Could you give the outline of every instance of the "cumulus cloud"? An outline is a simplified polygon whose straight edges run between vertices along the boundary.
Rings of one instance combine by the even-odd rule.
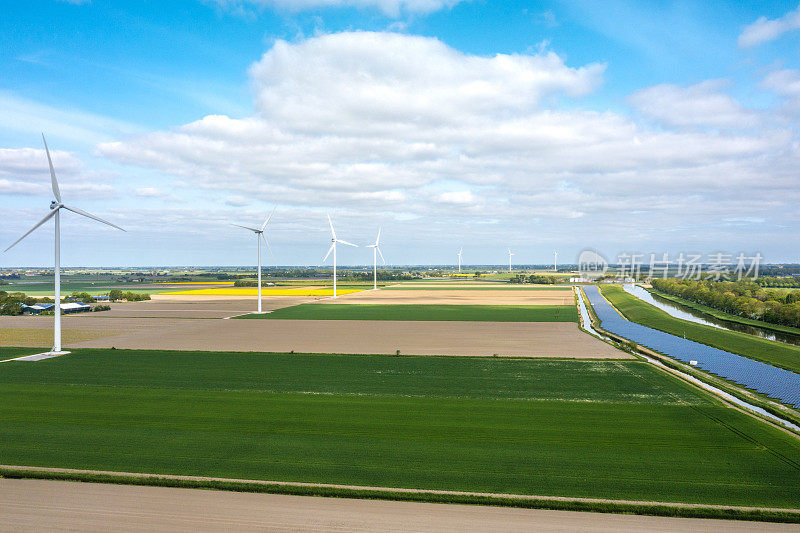
[[[466,190],[468,191],[456,191],[441,193],[436,197],[436,201],[444,204],[467,205],[473,205],[478,202],[478,198],[472,191]]]
[[[52,195],[45,149],[21,148],[19,149],[0,149],[0,194],[33,196]],[[110,185],[99,182],[99,176],[94,172],[87,172],[83,163],[74,153],[58,150],[51,150],[51,155],[57,174],[61,190],[66,193],[74,193],[84,198],[106,198],[115,196],[115,191]]]
[[[166,193],[158,188],[150,187],[145,187],[141,188],[134,189],[134,194],[141,197],[160,197],[165,195]]]
[[[291,11],[300,11],[312,9],[336,7],[371,8],[379,10],[388,16],[397,17],[403,13],[418,14],[428,14],[446,8],[450,8],[465,0],[211,0],[224,8],[237,10],[248,4],[258,6],[276,8]]]
[[[726,128],[742,128],[752,124],[756,115],[748,111],[733,98],[721,90],[729,83],[725,80],[710,80],[684,88],[676,85],[663,84],[633,92],[628,101],[644,115],[668,125],[679,126],[719,127]]]
[[[797,30],[800,26],[800,6],[798,8],[785,14],[781,17],[776,19],[768,19],[763,16],[744,28],[738,39],[739,46],[745,48],[752,47],[778,38],[790,31]]]
[[[695,239],[692,224],[709,224],[724,218],[785,216],[800,197],[793,168],[800,163],[792,132],[765,128],[757,116],[724,92],[725,82],[711,81],[686,88],[665,84],[633,94],[630,101],[656,128],[621,114],[583,109],[579,99],[601,87],[605,65],[597,63],[573,66],[552,51],[487,57],[461,53],[432,38],[386,33],[354,32],[321,36],[296,43],[278,42],[250,69],[256,103],[254,115],[243,119],[213,114],[179,127],[97,146],[97,154],[125,163],[151,168],[218,195],[236,208],[245,199],[253,204],[280,205],[312,214],[336,207],[367,238],[376,215],[403,222],[407,234],[423,232],[435,242],[437,232],[450,235],[455,227],[495,243],[498,223],[521,238],[580,239],[599,231],[617,238],[646,238],[666,227]],[[546,235],[531,229],[546,222],[552,226]],[[310,225],[325,220],[309,216]]]

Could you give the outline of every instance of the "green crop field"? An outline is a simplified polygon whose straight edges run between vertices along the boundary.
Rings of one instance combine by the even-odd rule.
[[[393,305],[371,304],[322,304],[312,303],[287,307],[263,314],[249,314],[236,317],[242,319],[297,319],[320,320],[386,320],[409,321],[469,321],[500,322],[578,322],[577,307],[560,305],[550,306],[512,306],[490,305]]]
[[[61,286],[61,292],[62,296],[68,296],[73,292],[86,292],[93,296],[101,294],[106,294],[113,289],[120,289],[125,292],[130,291],[137,293],[151,293],[157,291],[152,286],[144,287],[138,284],[123,283],[115,283],[106,281],[94,283],[79,281],[62,281]],[[18,283],[13,282],[8,285],[4,285],[0,286],[0,290],[8,292],[22,292],[29,296],[36,297],[48,296],[52,297],[54,294],[54,281],[44,282]]]
[[[686,335],[686,338],[730,352],[742,355],[800,373],[800,346],[773,341],[737,332],[724,330],[675,318],[664,311],[627,293],[620,286],[600,285],[602,293],[625,317],[640,324],[678,336]]]
[[[477,358],[361,356],[101,350],[80,349],[67,356],[35,363],[6,363],[0,366],[0,463],[5,464],[397,487],[792,508],[800,507],[800,440],[724,405],[699,390],[640,361],[595,361]]]

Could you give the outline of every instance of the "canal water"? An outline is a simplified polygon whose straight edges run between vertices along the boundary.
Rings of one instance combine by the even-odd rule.
[[[673,317],[721,329],[744,333],[775,341],[796,345],[800,345],[800,335],[775,331],[770,329],[717,319],[690,307],[679,304],[652,294],[640,286],[633,284],[623,284],[624,290],[640,299],[665,311]]]

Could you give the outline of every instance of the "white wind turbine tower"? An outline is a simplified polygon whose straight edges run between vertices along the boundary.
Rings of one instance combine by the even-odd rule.
[[[554,272],[557,272],[557,260],[558,252],[556,251],[554,251]]]
[[[262,313],[262,295],[261,278],[262,274],[261,253],[261,240],[263,239],[272,257],[274,258],[271,248],[264,234],[265,228],[275,212],[276,206],[264,222],[260,228],[256,228],[235,224],[231,224],[231,225],[253,231],[256,237],[258,246],[258,272],[257,276],[258,292],[258,305],[257,312]]]
[[[55,221],[55,259],[54,263],[55,293],[54,318],[54,344],[52,350],[47,354],[63,354],[61,340],[60,279],[60,212],[62,208],[121,230],[126,231],[118,226],[77,208],[63,205],[60,192],[54,169],[44,135],[42,135],[50,171],[52,188],[55,199],[50,205],[50,212],[32,228],[4,251],[8,251],[31,233],[50,219],[54,217]]]
[[[462,257],[463,247],[461,247],[457,255],[458,255],[458,273],[462,273],[461,272]]]
[[[512,270],[512,261],[511,257],[514,255],[516,255],[509,249],[508,248],[509,266],[509,272],[513,271]]]
[[[337,256],[336,251],[338,242],[349,246],[358,247],[357,245],[351,243],[337,238],[335,232],[329,213],[327,215],[331,232],[331,240],[332,244],[323,260],[324,263],[333,251],[333,298],[337,298]]]
[[[379,245],[379,241],[381,233],[381,228],[380,228],[376,239],[375,244],[365,246],[368,248],[373,248],[373,267],[374,283],[374,287],[373,291],[377,289],[377,254],[380,254],[382,260],[384,265],[386,264],[385,258],[380,250]]]

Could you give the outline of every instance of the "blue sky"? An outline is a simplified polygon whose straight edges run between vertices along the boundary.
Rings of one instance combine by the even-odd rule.
[[[7,215],[0,238],[9,244],[43,216],[50,199],[39,131],[46,132],[67,201],[119,223],[130,231],[119,235],[66,214],[64,224],[64,263],[76,265],[252,264],[254,252],[249,237],[227,223],[255,223],[277,204],[271,237],[279,264],[318,264],[327,249],[325,212],[330,211],[343,238],[366,244],[384,226],[384,252],[391,263],[451,263],[462,245],[466,263],[504,263],[506,247],[514,249],[518,263],[546,263],[554,250],[569,261],[583,249],[597,247],[612,260],[619,252],[761,252],[771,261],[798,261],[798,125],[800,109],[800,11],[797,2],[472,1],[444,0],[198,0],[121,2],[33,0],[8,7],[0,21],[0,65],[0,206]],[[45,226],[0,258],[0,266],[51,264],[52,227]],[[344,263],[369,263],[368,249],[342,252]]]

